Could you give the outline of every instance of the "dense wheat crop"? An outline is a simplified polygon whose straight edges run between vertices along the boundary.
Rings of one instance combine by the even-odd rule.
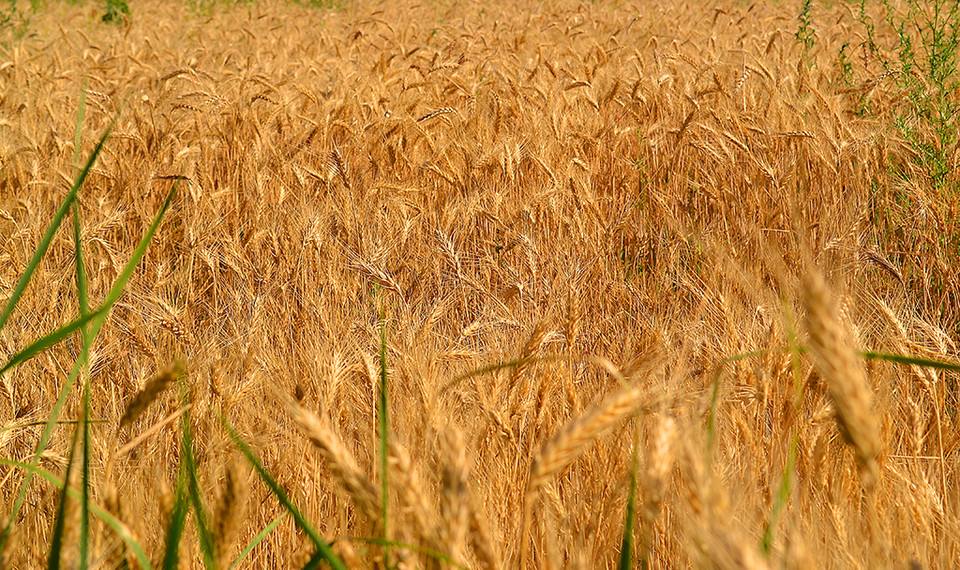
[[[314,549],[237,449],[220,418],[234,425],[297,507],[349,567],[454,567],[612,568],[620,561],[633,461],[637,483],[633,564],[657,568],[949,567],[960,558],[960,395],[953,372],[862,357],[867,350],[952,361],[958,359],[957,207],[951,185],[933,185],[890,117],[905,97],[868,48],[856,6],[815,5],[811,46],[796,39],[800,2],[599,1],[355,2],[327,10],[274,1],[189,7],[178,2],[144,0],[121,26],[100,23],[98,6],[49,4],[0,47],[0,300],[7,299],[86,155],[114,116],[117,122],[78,197],[91,300],[103,299],[175,180],[179,192],[91,352],[90,501],[123,522],[155,565],[161,561],[183,452],[179,421],[190,418],[199,487],[219,567],[226,568],[263,528],[280,521],[241,563],[241,567],[300,567]],[[78,335],[3,375],[0,391],[0,458],[28,463],[80,346]],[[73,238],[65,222],[0,338],[3,359],[77,315]],[[34,479],[4,554],[6,568],[46,566],[59,498],[56,486]],[[73,389],[40,466],[64,477],[81,403],[80,382]],[[116,531],[92,518],[89,562],[104,569],[138,562]],[[66,501],[63,563],[78,564],[78,503]],[[180,551],[182,567],[200,567],[205,557],[191,514]],[[9,513],[25,471],[5,463],[0,469],[3,515]],[[382,456],[378,404],[384,379],[389,418],[388,452]],[[87,100],[81,145],[73,141],[83,91]],[[384,534],[404,547],[370,543]]]

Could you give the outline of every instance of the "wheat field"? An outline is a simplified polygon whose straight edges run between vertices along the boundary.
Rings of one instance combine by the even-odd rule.
[[[863,350],[950,362],[960,360],[957,251],[948,238],[960,234],[957,202],[926,177],[888,117],[904,98],[866,49],[856,7],[839,2],[816,4],[814,46],[797,41],[799,2],[401,0],[317,8],[275,0],[242,4],[143,0],[120,26],[99,22],[100,5],[53,3],[33,14],[24,33],[0,46],[0,301],[8,298],[98,136],[116,121],[77,198],[91,302],[104,298],[173,185],[177,193],[148,249],[96,339],[90,357],[89,501],[118,521],[160,568],[183,454],[180,425],[188,417],[215,560],[206,560],[193,515],[186,519],[179,566],[227,568],[264,528],[237,568],[303,567],[315,548],[231,440],[225,422],[233,426],[348,568],[623,568],[624,524],[631,519],[629,568],[949,568],[960,559],[960,394],[953,371],[868,357]],[[59,503],[57,486],[35,477],[15,518],[9,516],[30,459],[81,345],[77,334],[1,376],[0,496],[11,532],[2,567],[46,567]],[[0,338],[3,360],[79,314],[70,221],[62,225]],[[82,408],[81,381],[73,385],[39,466],[64,478]],[[89,524],[90,567],[139,567],[128,543],[98,515]],[[78,501],[64,501],[63,566],[80,568]],[[854,64],[845,82],[836,65],[842,49]],[[85,111],[79,145],[74,136],[82,98]]]

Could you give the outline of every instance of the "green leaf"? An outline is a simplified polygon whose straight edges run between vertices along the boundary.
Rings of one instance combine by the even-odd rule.
[[[315,570],[319,568],[324,559],[323,551],[317,550],[304,566],[303,565],[302,570]]]
[[[108,312],[111,307],[101,306],[94,312],[79,318],[38,339],[20,351],[14,354],[0,370],[0,376],[61,342],[86,326],[97,320]]]
[[[638,485],[639,457],[639,432],[637,432],[634,438],[634,443],[631,463],[630,482],[623,534],[621,544],[621,549],[619,562],[618,566],[619,570],[628,570],[632,569],[634,548],[634,532],[636,516],[637,491]]]
[[[73,235],[75,246],[74,252],[75,268],[78,296],[78,300],[80,316],[82,317],[90,313],[87,278],[82,250],[81,226],[79,210],[79,206],[75,204],[72,210],[73,226]]]
[[[385,323],[381,313],[380,328],[380,381],[378,407],[379,431],[379,444],[381,487],[381,506],[382,528],[381,538],[385,541],[383,547],[384,551],[384,565],[389,568],[389,546],[386,541],[389,541],[388,507],[389,503],[389,472],[388,468],[389,432],[388,385],[388,374],[387,347]]]
[[[867,351],[860,354],[867,360],[876,360],[887,361],[899,364],[911,365],[960,372],[960,363],[955,363],[906,355]]]
[[[89,468],[89,456],[87,449],[89,434],[89,399],[85,397],[82,421],[83,427],[83,440],[82,479],[80,564],[81,570],[85,570],[87,566],[87,536],[89,512],[88,472]],[[75,199],[72,207],[73,219],[73,234],[75,246],[75,255],[76,275],[80,318],[89,313],[85,274],[81,247],[79,209]],[[52,569],[60,567],[66,515],[67,488],[65,484],[61,490],[51,543],[51,550],[48,559],[48,567]],[[85,109],[85,86],[81,91],[74,138],[75,161],[79,167],[80,161],[80,148],[83,118]],[[70,482],[74,464],[74,452],[81,429],[79,423],[71,441],[69,458],[65,478],[66,483]],[[84,328],[84,354],[88,354],[86,330]]]
[[[90,335],[94,338],[104,324],[106,316],[122,295],[126,285],[146,251],[155,233],[175,194],[175,185],[168,194],[160,210],[154,219],[151,225],[111,288],[104,302],[94,311],[73,321],[35,341],[31,345],[12,356],[0,371],[0,376],[20,364],[62,341],[89,323],[91,327]]]
[[[738,354],[725,358],[715,367],[711,391],[711,403],[708,411],[707,426],[707,455],[708,463],[712,461],[712,456],[716,433],[716,423],[717,411],[719,403],[719,386],[723,370],[729,364],[766,354],[769,350],[762,349]]]
[[[345,564],[331,549],[329,544],[321,538],[319,534],[290,500],[285,492],[265,468],[247,444],[230,424],[224,421],[227,430],[231,438],[257,472],[260,477],[277,498],[280,503],[293,517],[298,528],[305,532],[324,559],[336,570],[346,570]]]
[[[61,488],[58,500],[58,507],[51,539],[51,545],[50,552],[48,556],[48,569],[53,570],[60,568],[63,543],[63,536],[65,528],[67,493],[65,486]],[[71,477],[74,464],[74,451],[76,447],[79,430],[74,430],[74,434],[71,440],[69,456],[66,472],[65,480],[69,481]]]
[[[189,407],[181,416],[182,434],[182,448],[183,466],[187,481],[187,485],[190,502],[193,508],[200,546],[206,568],[214,568],[216,564],[215,544],[210,531],[202,501],[193,446]],[[184,384],[184,405],[188,404],[186,394],[187,389]]]
[[[570,360],[569,356],[561,355],[542,355],[538,356],[533,356],[500,362],[478,368],[460,375],[456,377],[441,387],[440,392],[442,394],[464,381],[475,377],[502,370],[511,369],[533,362],[542,363],[549,363],[557,361]]]
[[[179,565],[179,548],[186,523],[189,507],[187,496],[184,487],[184,476],[181,468],[177,483],[175,504],[167,527],[163,563],[163,570],[176,570]]]
[[[797,433],[797,428],[790,425],[789,430],[792,435],[788,436],[790,441],[786,460],[761,543],[761,549],[767,557],[771,554],[776,533],[780,521],[787,506],[793,489],[796,467],[796,459],[799,440]],[[795,415],[802,405],[806,385],[803,379],[803,374],[801,368],[801,356],[803,352],[796,330],[796,319],[790,306],[785,303],[784,310],[784,327],[788,341],[788,347],[790,354],[790,363],[794,386],[790,414]]]
[[[280,515],[275,518],[262,530],[258,533],[231,564],[228,570],[235,570],[244,559],[268,536],[278,527],[282,519],[283,515]]]
[[[796,451],[798,444],[798,439],[795,434],[788,450],[787,462],[783,470],[768,522],[764,532],[761,544],[761,548],[766,555],[770,554],[773,546],[777,525],[784,509],[789,501],[793,486],[793,479],[796,466]]]
[[[82,430],[81,454],[82,452],[81,487],[82,492],[80,528],[80,570],[86,570],[89,562],[89,527],[90,463],[90,374],[89,357],[94,339],[90,336],[88,326],[82,326],[81,330],[82,342],[80,358],[82,378],[84,378],[83,387],[81,425],[77,427]],[[75,268],[80,318],[86,317],[90,313],[86,272],[82,249],[81,226],[78,203],[73,206],[73,229],[75,248]]]

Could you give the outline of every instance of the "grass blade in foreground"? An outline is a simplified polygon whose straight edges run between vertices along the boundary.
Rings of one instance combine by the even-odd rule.
[[[92,323],[109,312],[110,306],[101,306],[95,311],[85,316],[77,319],[38,339],[12,356],[0,370],[0,376],[61,342],[86,326]]]
[[[924,367],[960,372],[960,363],[955,363],[906,355],[870,351],[866,351],[861,354],[867,360],[881,360],[906,365],[914,365]]]
[[[383,549],[384,565],[389,568],[389,526],[388,522],[389,488],[388,454],[389,444],[388,387],[387,348],[385,322],[381,314],[380,341],[380,382],[378,406],[380,470],[381,480],[381,508]]]
[[[282,519],[283,515],[280,515],[273,519],[261,532],[257,534],[230,565],[228,570],[233,570],[264,540],[278,527]]]
[[[761,542],[761,548],[764,554],[769,556],[772,550],[777,526],[783,511],[787,505],[792,491],[794,475],[796,467],[796,450],[798,446],[798,439],[795,435],[791,440],[786,464],[783,470],[765,530]]]
[[[108,512],[92,502],[90,506],[91,513],[115,532],[133,554],[142,569],[151,570],[152,565],[141,544],[135,540],[131,531],[125,524]],[[37,475],[58,489],[64,488],[64,481],[52,473],[35,465],[10,460],[0,459],[0,464],[25,470],[32,475]],[[70,497],[76,500],[80,493],[72,487],[67,487],[67,492]]]
[[[53,570],[60,567],[66,516],[66,504],[68,499],[66,485],[63,485],[58,500],[57,512],[52,533],[50,552],[48,556],[48,569]],[[69,456],[65,477],[65,481],[70,482],[74,464],[74,453],[76,446],[79,429],[75,429],[70,447]]]
[[[78,319],[35,341],[26,348],[13,355],[0,371],[0,375],[60,342],[89,323],[91,338],[95,338],[103,324],[107,314],[121,296],[126,285],[146,251],[176,192],[175,186],[168,194],[160,210],[155,217],[150,227],[136,248],[133,255],[124,267],[111,288],[105,300],[97,309],[86,316]]]
[[[81,451],[82,458],[81,479],[81,507],[79,556],[80,560],[80,570],[86,570],[89,562],[89,506],[90,484],[89,478],[90,464],[90,375],[89,355],[92,349],[93,339],[87,326],[82,326],[81,331],[82,344],[80,358],[83,386],[81,423],[77,429],[82,430]],[[82,248],[81,227],[79,205],[75,203],[73,209],[73,232],[75,248],[75,268],[80,318],[86,317],[90,313],[86,272]],[[83,110],[83,103],[81,98],[81,118]],[[79,141],[79,125],[78,123],[77,137]]]
[[[331,567],[337,570],[346,570],[345,564],[331,549],[330,545],[320,537],[317,532],[290,500],[285,492],[264,467],[250,448],[231,425],[225,421],[225,426],[231,438],[240,450],[255,469],[260,477],[273,493],[281,504],[293,517],[298,527],[310,538],[321,557],[329,563]]]
[[[5,325],[25,290],[33,274],[50,245],[55,234],[74,201],[80,188],[101,151],[112,128],[112,124],[103,134],[83,169],[53,217],[25,271],[17,283],[12,294],[0,315],[0,330]]]
[[[184,488],[182,468],[178,478],[176,492],[176,499],[168,527],[167,526],[163,563],[162,568],[165,570],[177,570],[179,563],[179,548],[187,518],[189,506]]]
[[[82,486],[80,546],[80,570],[86,570],[88,559],[89,486],[89,355],[90,341],[87,328],[85,325],[82,329],[82,338],[81,359],[87,380],[84,387],[81,423],[76,426],[70,448],[70,455],[63,486],[59,498],[60,502],[54,528],[50,554],[48,558],[48,567],[52,569],[60,567],[63,534],[66,510],[67,488],[71,479],[74,462],[74,453],[78,436],[82,432]],[[83,319],[89,312],[86,276],[82,253],[79,208],[75,199],[72,209],[75,269],[79,308],[79,316]],[[74,140],[75,162],[79,166],[82,135],[82,126],[85,109],[85,82],[81,91]]]
[[[106,316],[122,294],[126,284],[132,276],[136,267],[145,254],[148,247],[175,195],[176,187],[175,185],[168,194],[163,204],[146,233],[111,288],[104,303],[93,313],[76,321],[70,325],[75,331],[88,322],[90,323],[89,338],[91,342],[96,339],[106,320]],[[31,462],[36,462],[46,449],[63,408],[76,380],[84,366],[82,359],[78,357],[63,386],[45,425]],[[27,492],[35,471],[28,470],[20,485],[5,527],[0,538],[0,554],[2,554],[11,531],[25,500]],[[46,339],[42,338],[33,344],[43,344]],[[55,332],[48,336],[59,334]]]
[[[634,438],[634,447],[632,455],[631,465],[630,482],[623,535],[621,543],[621,552],[618,566],[619,570],[628,570],[632,569],[634,546],[634,531],[636,515],[637,490],[638,486],[639,455],[638,451],[639,447],[639,431],[637,431]]]
[[[717,414],[719,403],[719,392],[720,382],[726,365],[743,360],[765,355],[770,350],[759,350],[741,353],[725,358],[718,363],[714,370],[713,379],[711,383],[711,392],[710,405],[708,410],[706,432],[706,457],[708,464],[712,464],[712,459],[714,443],[716,438],[716,426]]]
[[[200,492],[195,459],[193,449],[193,443],[189,409],[181,415],[182,429],[182,457],[184,472],[186,479],[189,498],[194,512],[200,546],[206,568],[214,568],[216,564],[215,546],[208,526]],[[188,398],[184,395],[183,406],[188,404]],[[184,383],[183,391],[185,395],[187,390]],[[185,383],[185,374],[180,381]]]
[[[773,549],[776,531],[784,511],[787,507],[793,490],[796,470],[796,459],[799,440],[796,427],[791,426],[786,461],[774,499],[761,542],[761,549],[765,555],[769,557]],[[785,306],[785,330],[788,340],[791,374],[793,381],[793,394],[791,402],[792,410],[797,410],[801,408],[805,391],[806,384],[803,379],[801,364],[802,349],[797,335],[796,318],[789,306]]]

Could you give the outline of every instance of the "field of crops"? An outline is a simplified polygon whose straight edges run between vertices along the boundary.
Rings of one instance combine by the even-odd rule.
[[[173,1],[12,2],[0,6],[0,361],[0,568],[54,568],[947,568],[960,559],[960,322],[957,48],[960,20],[956,1],[853,2],[422,0],[334,3]]]

